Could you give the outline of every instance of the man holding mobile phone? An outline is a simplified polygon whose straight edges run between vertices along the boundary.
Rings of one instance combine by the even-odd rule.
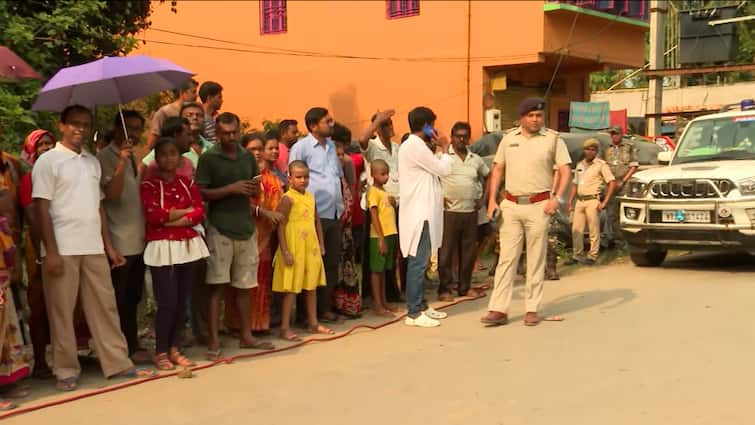
[[[111,269],[111,275],[120,319],[121,329],[127,341],[129,354],[135,362],[147,362],[150,358],[146,351],[139,346],[138,335],[137,310],[143,294],[145,269],[143,254],[145,246],[145,220],[141,206],[139,180],[133,149],[141,138],[144,131],[144,119],[137,111],[125,110],[116,116],[113,126],[113,141],[96,155],[103,170],[100,183],[105,196],[103,203],[107,225],[114,248],[126,259],[125,265]]]
[[[434,128],[436,117],[433,111],[425,107],[417,107],[409,113],[408,118],[411,134],[403,144],[398,158],[400,195],[402,206],[399,211],[399,238],[402,255],[408,258],[406,286],[406,296],[408,311],[405,321],[406,326],[435,327],[440,325],[439,319],[445,318],[447,314],[435,310],[427,305],[424,299],[424,287],[425,275],[431,252],[437,252],[442,242],[443,226],[443,197],[439,178],[447,176],[451,173],[452,162],[448,154],[449,141],[447,137],[439,135]]]
[[[211,255],[208,260],[206,283],[210,291],[208,320],[209,336],[207,360],[214,361],[221,357],[219,345],[220,302],[228,285],[234,288],[236,305],[241,318],[251,318],[251,305],[249,291],[257,285],[257,272],[258,256],[254,221],[249,199],[260,192],[259,179],[253,179],[259,175],[258,166],[252,155],[239,144],[240,119],[234,114],[226,112],[217,116],[215,124],[218,143],[200,156],[194,180],[199,186],[203,197],[208,203],[207,245]],[[269,342],[262,342],[252,337],[250,320],[240,320],[239,348],[264,349],[274,348]]]

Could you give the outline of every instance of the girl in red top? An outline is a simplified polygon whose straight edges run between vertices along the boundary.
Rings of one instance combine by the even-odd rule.
[[[203,239],[194,228],[203,220],[205,212],[199,189],[191,180],[175,174],[182,155],[173,138],[160,138],[154,146],[155,157],[159,170],[158,174],[144,179],[141,184],[141,197],[147,223],[144,259],[151,271],[154,295],[158,305],[155,320],[156,345],[155,364],[159,370],[173,370],[176,364],[185,367],[195,364],[180,353],[180,347],[187,300],[197,274],[196,269],[200,260],[210,255]]]

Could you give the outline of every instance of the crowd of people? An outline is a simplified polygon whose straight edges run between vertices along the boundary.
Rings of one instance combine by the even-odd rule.
[[[526,240],[526,325],[536,325],[543,292],[550,217],[564,204],[574,212],[574,253],[570,261],[588,263],[597,258],[600,241],[598,214],[636,169],[636,152],[617,137],[607,162],[597,157],[597,140],[584,143],[584,158],[577,166],[567,204],[572,161],[562,139],[543,125],[544,100],[527,98],[519,107],[520,123],[492,148],[470,142],[472,130],[467,122],[455,122],[448,138],[435,128],[436,115],[430,108],[416,107],[407,114],[410,132],[397,140],[393,126],[394,110],[375,113],[369,126],[353,143],[351,131],[322,107],[309,108],[304,117],[304,138],[295,119],[285,119],[268,132],[242,134],[238,115],[222,111],[222,85],[191,80],[175,92],[176,98],[151,116],[144,157],[138,161],[135,149],[142,144],[147,120],[135,110],[119,112],[109,132],[98,133],[92,150],[87,147],[94,127],[92,111],[81,105],[68,106],[60,115],[59,138],[44,128],[31,132],[23,143],[21,160],[2,152],[0,195],[0,278],[3,290],[0,294],[0,394],[13,399],[29,392],[19,381],[30,375],[42,379],[54,378],[60,391],[77,389],[80,371],[78,348],[92,346],[105,376],[150,377],[157,372],[195,365],[181,350],[188,342],[206,346],[206,360],[222,359],[220,333],[223,328],[237,336],[239,349],[271,350],[275,345],[262,336],[274,330],[283,341],[300,341],[296,328],[312,334],[334,334],[329,326],[362,314],[370,297],[371,314],[392,318],[400,311],[396,303],[406,301],[406,326],[435,327],[448,315],[429,306],[424,287],[433,261],[439,273],[438,300],[453,301],[456,296],[479,298],[492,288],[485,325],[506,324],[516,268]],[[500,223],[500,250],[493,284],[472,285],[473,270],[485,268],[478,256],[492,237],[491,223]],[[149,280],[157,309],[154,316],[155,348],[140,345],[138,312]],[[26,277],[28,324],[34,368],[25,360],[21,307],[16,308],[13,292]],[[585,223],[589,223],[590,249],[585,257],[582,239]],[[0,398],[0,410],[12,408],[14,403]],[[614,183],[615,167],[624,167],[618,184]],[[134,367],[152,362],[153,368]]]

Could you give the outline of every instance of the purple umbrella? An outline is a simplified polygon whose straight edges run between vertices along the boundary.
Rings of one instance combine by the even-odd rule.
[[[125,57],[107,57],[85,64],[61,69],[43,87],[32,108],[37,111],[61,111],[68,105],[79,104],[89,107],[100,105],[119,105],[158,92],[178,87],[194,75],[191,71],[163,59],[158,59],[145,56],[129,56]]]

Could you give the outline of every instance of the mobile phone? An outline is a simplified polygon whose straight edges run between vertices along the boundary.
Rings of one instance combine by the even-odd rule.
[[[436,137],[437,133],[435,129],[431,126],[429,124],[425,124],[423,128],[423,132],[427,137],[431,138],[431,139]]]

